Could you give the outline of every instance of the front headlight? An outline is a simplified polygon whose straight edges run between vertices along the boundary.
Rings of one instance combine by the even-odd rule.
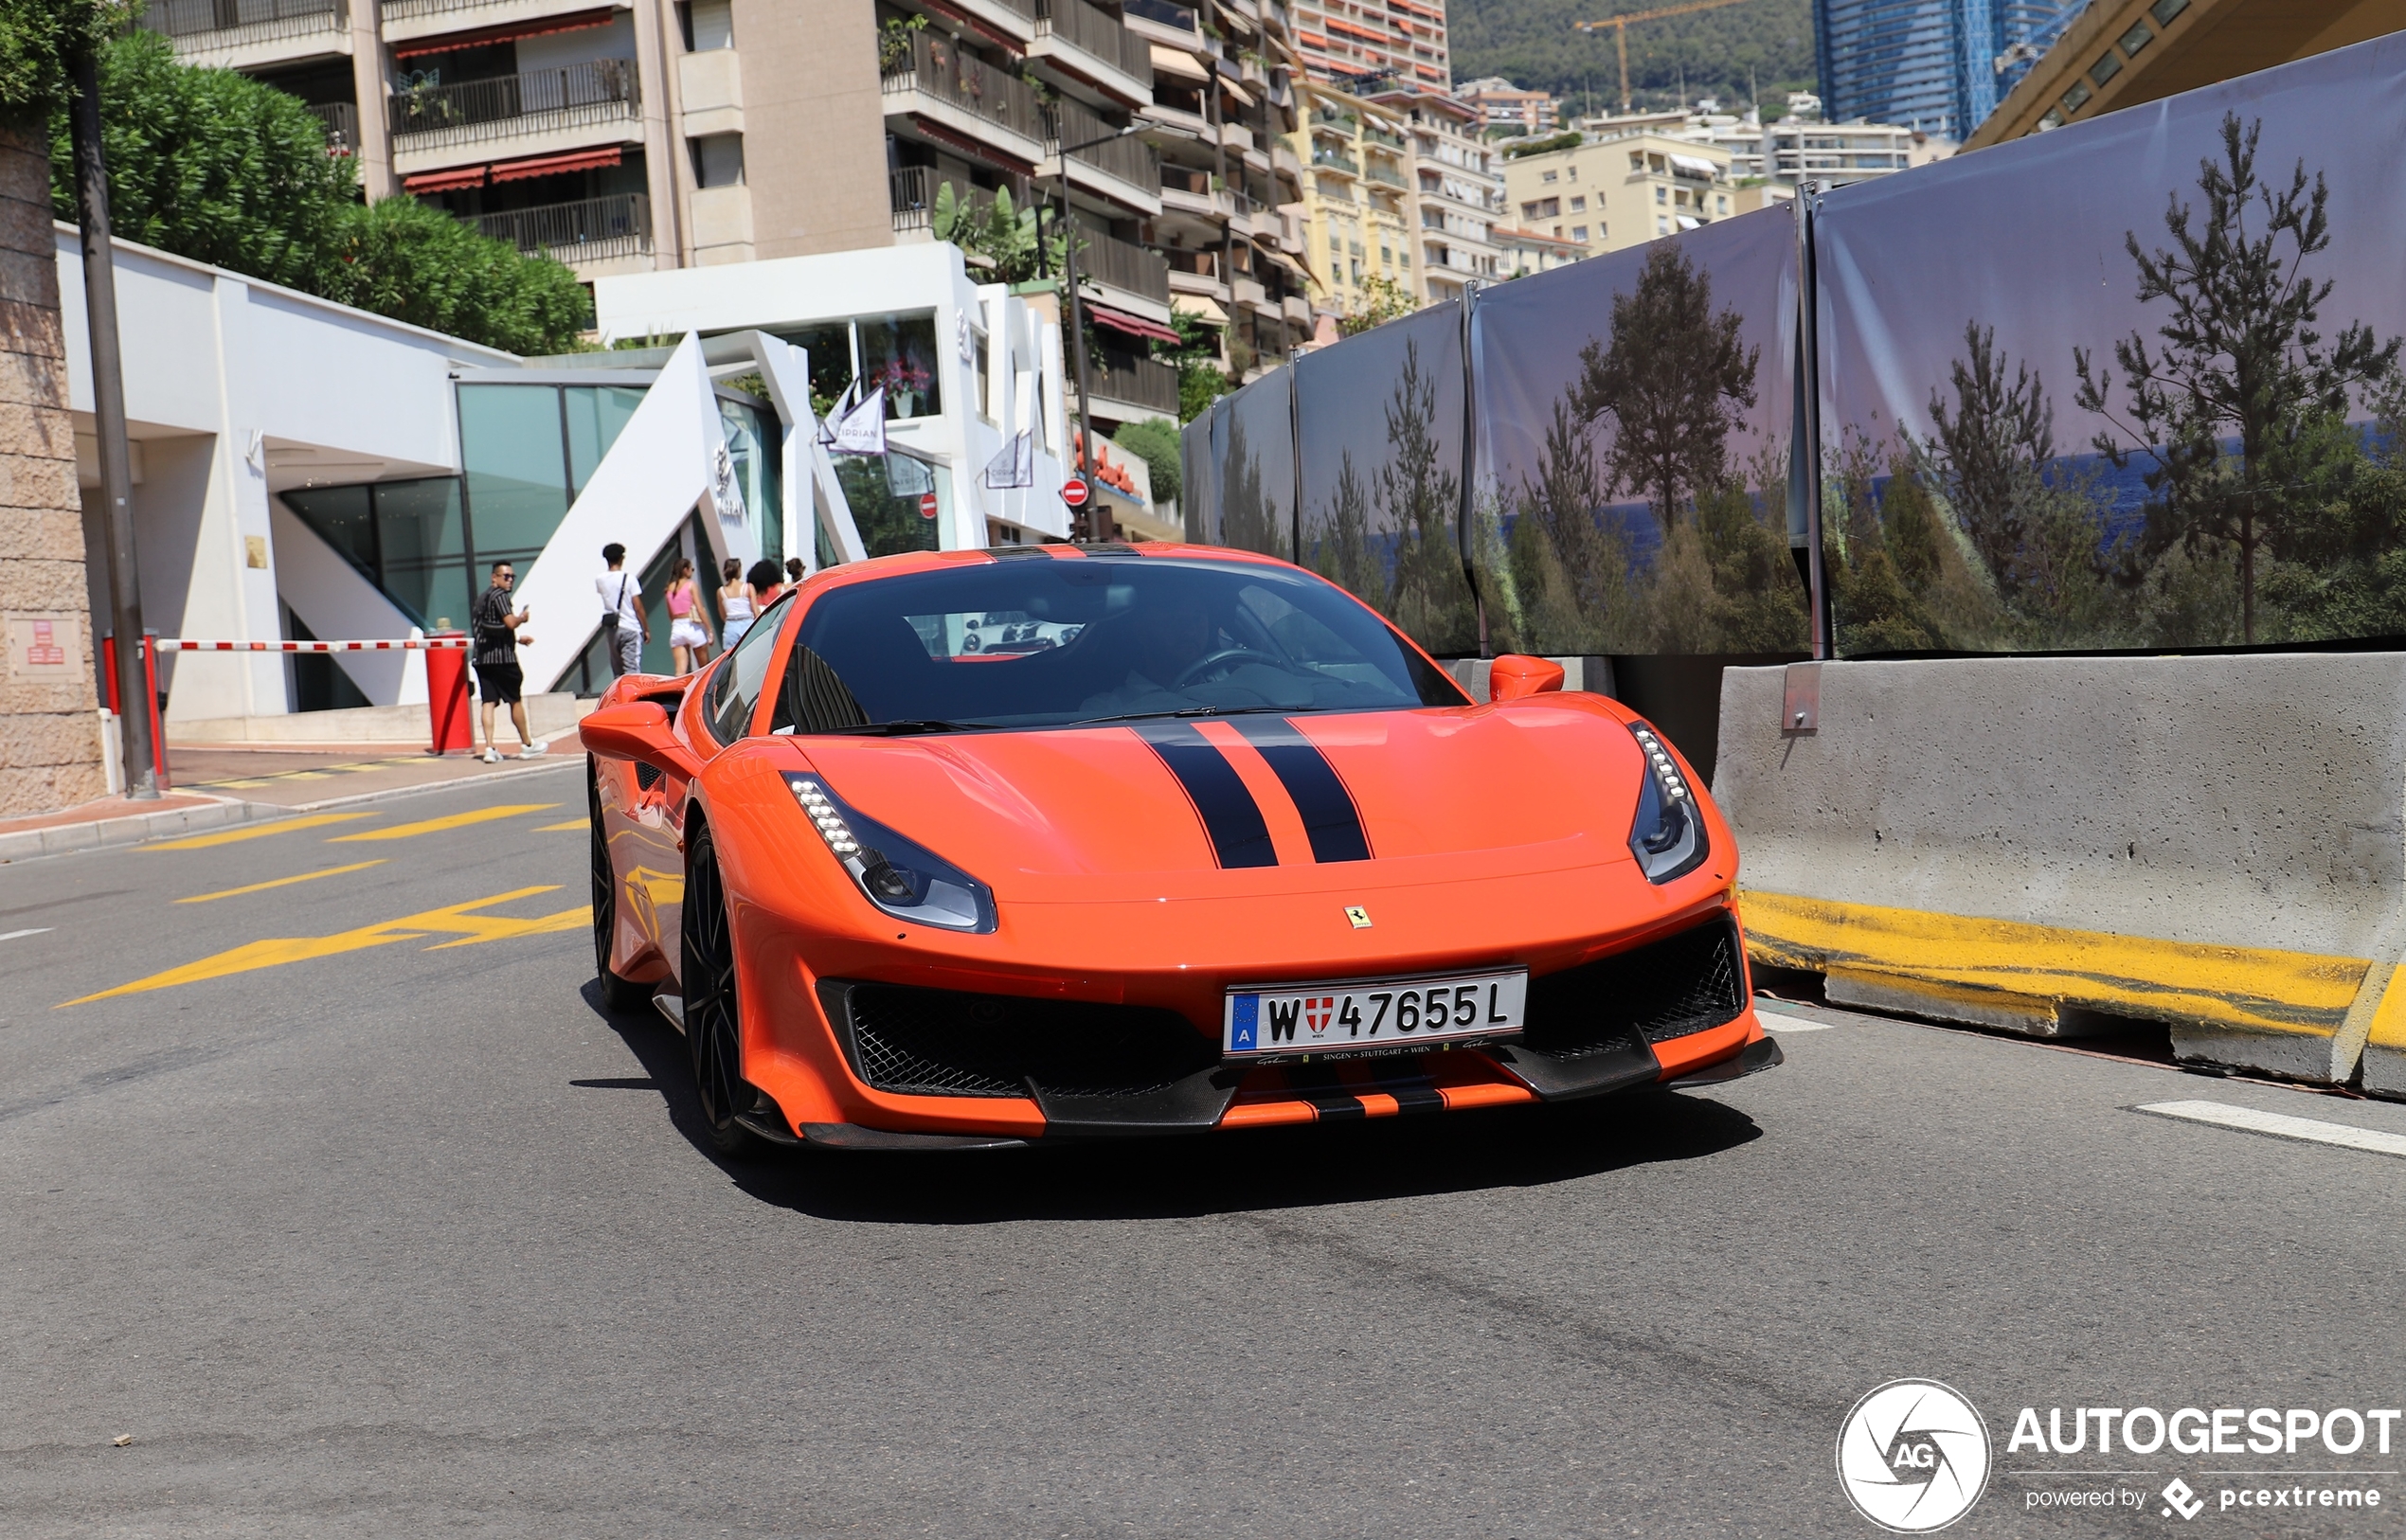
[[[1693,870],[1708,854],[1707,839],[1693,793],[1676,761],[1651,726],[1641,721],[1628,725],[1647,761],[1647,773],[1642,781],[1637,812],[1629,838],[1630,850],[1649,881],[1660,885]]]
[[[864,896],[884,913],[910,922],[959,931],[988,934],[997,928],[996,908],[990,887],[897,832],[852,810],[815,774],[788,773],[784,779],[827,849],[851,874]]]

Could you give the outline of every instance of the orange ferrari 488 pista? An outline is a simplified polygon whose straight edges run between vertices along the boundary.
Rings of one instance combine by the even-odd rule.
[[[1046,546],[887,558],[824,571],[773,604],[732,651],[692,676],[621,678],[581,727],[591,760],[593,919],[601,988],[616,1008],[654,1002],[686,1033],[705,1119],[730,1155],[782,1144],[926,1150],[1430,1113],[1727,1080],[1780,1062],[1751,1009],[1732,833],[1673,746],[1613,699],[1560,690],[1561,670],[1534,657],[1497,659],[1491,704],[1478,705],[1405,636],[1341,589],[1279,560],[1200,546]]]

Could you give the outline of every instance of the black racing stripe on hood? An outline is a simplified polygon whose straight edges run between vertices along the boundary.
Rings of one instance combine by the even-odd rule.
[[[1232,717],[1230,724],[1260,752],[1293,800],[1306,829],[1315,861],[1323,863],[1368,860],[1372,855],[1359,812],[1342,779],[1321,751],[1289,720],[1264,716]]]
[[[1240,776],[1222,752],[1189,723],[1139,724],[1134,729],[1153,749],[1188,793],[1203,822],[1222,868],[1275,866],[1279,863],[1262,812]]]

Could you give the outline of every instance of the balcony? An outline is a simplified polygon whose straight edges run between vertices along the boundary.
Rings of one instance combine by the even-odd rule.
[[[1363,173],[1369,180],[1398,188],[1408,189],[1409,185],[1401,170],[1381,161],[1370,160]]]
[[[973,211],[981,214],[995,203],[995,193],[947,177],[927,167],[907,167],[889,174],[889,199],[891,227],[897,235],[925,230],[932,233],[934,211],[942,187],[951,185],[955,200],[964,200]]]
[[[548,255],[570,266],[584,266],[619,259],[647,256],[653,251],[650,202],[646,195],[629,193],[482,215],[475,222],[481,235],[513,243],[521,252]]]
[[[1171,3],[1167,0],[1123,0],[1122,10],[1127,21],[1153,27],[1176,36],[1166,37],[1161,41],[1200,50],[1204,44],[1195,10],[1189,7]]]
[[[546,143],[509,147],[519,154],[640,135],[640,102],[637,67],[631,61],[601,60],[568,66],[395,93],[387,102],[396,170],[405,173],[458,160],[459,147],[509,139],[540,139]]]
[[[1119,20],[1084,0],[1036,0],[1035,39],[1029,57],[1047,61],[1088,81],[1133,108],[1151,101],[1152,71],[1148,43],[1128,31]]]
[[[1165,321],[1170,292],[1168,264],[1158,253],[1106,234],[1081,228],[1082,242],[1077,256],[1081,278],[1119,292],[1125,297],[1150,302],[1134,308]],[[1116,302],[1107,295],[1104,303]]]
[[[1331,148],[1315,144],[1311,158],[1312,165],[1317,169],[1338,171],[1347,175],[1358,176],[1360,172],[1359,165],[1351,155]]]
[[[1148,214],[1159,213],[1160,163],[1157,151],[1137,136],[1110,137],[1118,128],[1081,103],[1066,98],[1044,111],[1046,138],[1053,144],[1083,145],[1068,153],[1069,179],[1093,191]]]
[[[1167,264],[1169,287],[1174,294],[1196,295],[1226,301],[1229,293],[1219,280],[1219,264],[1216,253],[1192,250],[1173,250],[1162,254]]]
[[[911,51],[885,70],[880,82],[887,113],[915,115],[937,126],[997,151],[1016,171],[1032,170],[1046,155],[1047,126],[1035,94],[1024,81],[982,62],[946,39],[931,39],[925,31],[913,33]]]
[[[1179,408],[1179,378],[1176,367],[1152,358],[1110,358],[1107,354],[1104,360],[1089,367],[1089,390],[1099,404],[1105,403],[1135,407],[1144,412],[1176,416]]]
[[[250,67],[327,54],[350,52],[350,21],[346,0],[151,0],[136,26],[170,38],[180,60],[188,63],[222,67]]]
[[[498,27],[508,27],[592,9],[594,0],[383,0],[379,7],[382,39],[389,45]]]
[[[321,122],[326,135],[329,153],[338,155],[356,155],[360,146],[357,110],[350,101],[310,105],[307,110]]]

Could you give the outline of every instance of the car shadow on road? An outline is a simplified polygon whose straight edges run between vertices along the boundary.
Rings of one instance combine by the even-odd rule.
[[[1499,1188],[1542,1186],[1648,1164],[1709,1157],[1759,1138],[1763,1132],[1746,1114],[1715,1101],[1646,1089],[1584,1102],[1165,1137],[1074,1142],[1013,1150],[940,1155],[795,1150],[750,1162],[719,1156],[700,1118],[683,1040],[663,1019],[610,1013],[588,984],[586,1001],[619,1033],[657,1087],[673,1126],[700,1154],[719,1164],[741,1190],[763,1203],[824,1219],[861,1223],[955,1225],[1029,1220],[1161,1218],[1338,1204]]]

